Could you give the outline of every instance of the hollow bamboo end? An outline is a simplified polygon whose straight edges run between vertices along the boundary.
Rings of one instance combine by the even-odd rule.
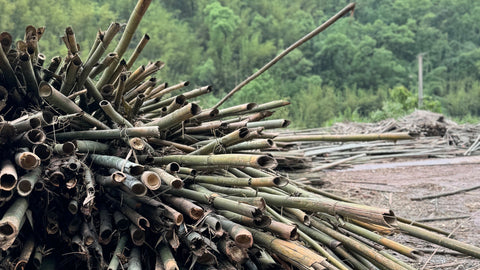
[[[278,164],[276,160],[272,157],[264,155],[262,156],[260,156],[257,160],[257,165],[262,168],[268,168],[272,169],[276,167]]]
[[[12,190],[15,186],[17,182],[17,176],[13,174],[8,173],[4,173],[6,174],[1,175],[0,180],[0,188],[3,190],[8,190],[6,191]]]
[[[273,182],[275,186],[280,187],[286,186],[289,182],[288,178],[280,176],[276,177],[274,177]]]
[[[137,183],[132,186],[131,191],[137,196],[144,196],[147,192],[147,187],[145,185],[141,183]]]
[[[117,171],[111,174],[111,179],[116,182],[119,183],[123,182],[126,178],[126,176],[123,172],[119,171]]]
[[[147,171],[143,173],[141,177],[141,181],[146,185],[148,189],[153,190],[157,190],[161,185],[161,180],[159,176],[155,173],[150,171]]]
[[[145,143],[141,138],[135,137],[136,138],[131,138],[129,141],[129,145],[134,149],[140,151],[144,150],[145,148]]]
[[[21,179],[18,183],[17,190],[18,194],[23,197],[27,196],[32,192],[33,188],[32,184],[30,181],[23,179]]]
[[[253,244],[253,238],[251,234],[246,229],[243,233],[243,231],[236,234],[234,238],[236,244],[241,248],[250,248]]]
[[[17,165],[26,170],[31,170],[39,166],[41,161],[39,157],[33,153],[31,152],[25,152],[18,154],[16,157],[16,161]]]
[[[40,97],[45,98],[46,98],[52,95],[53,91],[53,87],[49,84],[43,81],[42,81],[39,86],[39,93]]]
[[[171,186],[176,189],[180,189],[183,188],[184,184],[184,183],[181,179],[177,178],[172,181],[171,182]]]

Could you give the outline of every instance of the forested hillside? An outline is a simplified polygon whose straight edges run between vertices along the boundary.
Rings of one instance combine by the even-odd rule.
[[[288,99],[293,105],[280,113],[295,122],[297,127],[315,127],[337,120],[376,120],[405,113],[417,106],[417,54],[424,53],[424,76],[425,108],[466,120],[480,116],[480,25],[478,18],[480,2],[472,0],[401,0],[391,1],[359,0],[354,14],[341,20],[288,56],[233,97],[229,103],[254,102],[259,103],[277,98]],[[164,0],[153,2],[140,26],[136,40],[140,40],[142,33],[147,33],[152,37],[136,65],[152,60],[161,60],[167,63],[160,79],[173,84],[181,80],[189,80],[192,86],[212,84],[217,92],[203,103],[212,105],[236,85],[288,46],[326,20],[346,5],[349,1],[319,0],[226,0],[222,1],[202,0]],[[1,19],[0,31],[8,31],[18,39],[23,37],[25,25],[46,26],[46,31],[40,43],[40,50],[49,58],[66,52],[55,51],[66,26],[72,26],[80,43],[83,54],[87,54],[91,45],[85,40],[92,40],[99,28],[106,29],[111,21],[118,18],[125,22],[135,3],[129,0],[99,0],[95,1],[55,0],[0,0]]]

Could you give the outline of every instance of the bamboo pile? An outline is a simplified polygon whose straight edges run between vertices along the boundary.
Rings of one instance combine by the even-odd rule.
[[[264,104],[248,103],[224,109],[215,108],[203,110],[194,102],[194,98],[212,91],[211,85],[176,94],[190,82],[181,82],[172,86],[156,80],[155,74],[165,65],[159,60],[133,69],[136,59],[148,41],[145,35],[129,58],[124,55],[136,29],[151,1],[139,0],[115,49],[107,53],[110,44],[121,30],[120,24],[112,23],[106,31],[100,31],[89,52],[84,56],[76,43],[74,30],[68,26],[62,38],[69,51],[64,59],[55,56],[48,64],[38,45],[45,28],[26,27],[24,40],[17,42],[14,50],[11,34],[0,33],[0,88],[1,100],[0,145],[2,152],[0,175],[0,241],[2,269],[204,269],[358,269],[414,269],[402,260],[415,259],[419,254],[415,249],[390,240],[385,235],[401,231],[480,259],[480,249],[443,236],[446,232],[396,217],[392,210],[358,204],[322,191],[293,182],[273,170],[278,164],[275,158],[256,150],[274,148],[276,135],[267,130],[288,126],[288,120],[265,120],[279,107],[289,104],[285,101],[274,101]],[[407,257],[398,258],[392,255],[392,250]],[[398,134],[402,139],[409,139],[408,134]]]

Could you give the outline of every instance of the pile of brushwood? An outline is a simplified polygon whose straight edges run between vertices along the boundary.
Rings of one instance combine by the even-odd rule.
[[[447,232],[397,217],[391,210],[357,204],[317,189],[293,183],[273,170],[277,163],[275,159],[257,150],[273,147],[275,135],[265,130],[285,126],[288,122],[284,120],[262,120],[272,115],[273,109],[289,104],[284,101],[274,101],[264,104],[245,104],[224,109],[201,110],[193,98],[212,91],[209,85],[175,95],[171,93],[187,86],[188,81],[169,86],[153,77],[165,64],[157,61],[131,69],[149,38],[145,35],[128,60],[124,54],[150,1],[139,0],[115,49],[107,53],[110,44],[121,31],[120,23],[112,23],[106,31],[100,31],[88,53],[80,52],[72,29],[67,27],[63,39],[69,54],[46,61],[38,45],[45,29],[28,26],[23,40],[13,43],[12,36],[5,32],[0,34],[0,106],[2,117],[0,124],[1,163],[0,168],[0,269],[326,269],[371,269],[375,266],[385,269],[412,269],[408,262],[420,255],[415,249],[390,240],[385,235],[401,232],[480,258],[480,249],[446,237]],[[409,134],[379,134],[369,139],[409,139]]]

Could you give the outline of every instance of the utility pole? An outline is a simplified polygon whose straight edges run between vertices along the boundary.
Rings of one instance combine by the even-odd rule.
[[[423,105],[423,55],[426,53],[421,53],[417,55],[418,59],[418,108],[421,109]]]

